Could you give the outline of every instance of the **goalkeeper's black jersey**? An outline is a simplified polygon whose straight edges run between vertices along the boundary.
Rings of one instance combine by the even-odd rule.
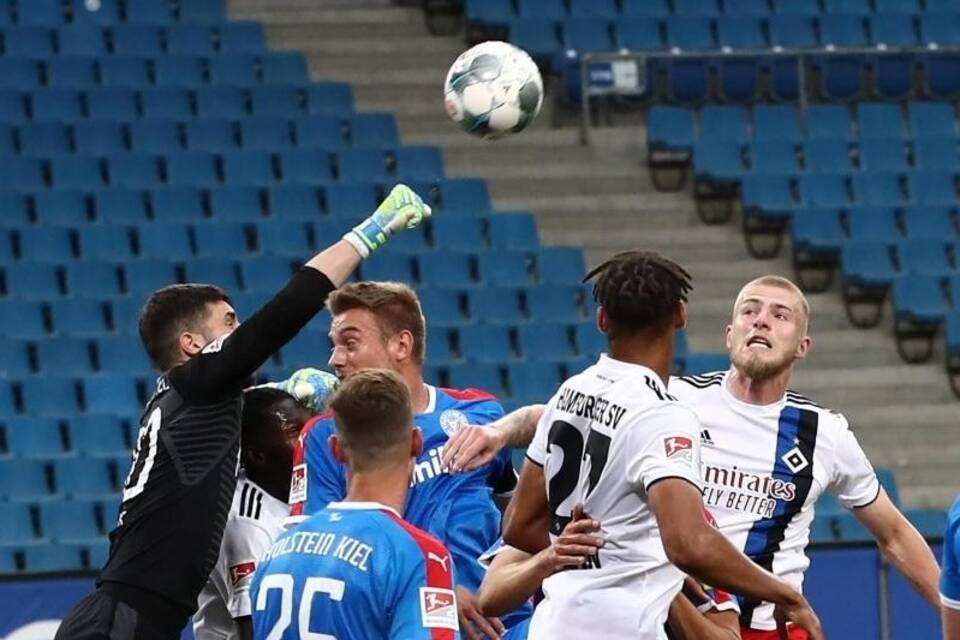
[[[133,462],[125,483],[117,526],[110,534],[110,556],[99,578],[100,587],[152,618],[182,627],[196,608],[197,597],[218,557],[224,527],[234,494],[239,460],[240,428],[243,389],[258,367],[302,328],[322,307],[334,287],[324,274],[309,268],[302,268],[279,294],[226,338],[211,343],[203,352],[158,378],[156,391],[144,410]]]

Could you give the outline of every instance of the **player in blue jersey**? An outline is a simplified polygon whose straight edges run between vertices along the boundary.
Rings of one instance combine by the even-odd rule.
[[[332,294],[327,303],[333,315],[330,332],[334,347],[328,364],[342,380],[365,368],[382,368],[394,371],[404,380],[410,392],[415,423],[423,433],[424,447],[415,464],[404,518],[442,540],[449,548],[457,570],[457,589],[461,627],[466,638],[473,640],[484,634],[494,639],[504,630],[499,620],[482,617],[474,595],[484,575],[476,559],[496,541],[500,531],[500,512],[491,498],[492,492],[509,493],[515,485],[516,477],[507,451],[468,473],[447,475],[440,460],[445,443],[462,425],[484,425],[502,416],[502,408],[493,396],[478,390],[460,391],[435,387],[424,382],[425,320],[416,294],[405,284],[385,282],[361,282],[345,286]],[[305,426],[295,458],[290,497],[293,515],[309,515],[346,495],[345,467],[331,455],[327,442],[334,429],[330,416],[323,416]]]
[[[347,491],[343,501],[333,502],[278,538],[261,561],[251,587],[254,639],[288,640],[331,638],[342,640],[456,640],[458,621],[451,555],[439,540],[405,522],[399,514],[405,503],[413,461],[423,449],[423,434],[414,427],[409,392],[399,376],[387,370],[367,370],[350,377],[330,399],[335,425],[329,445],[334,458],[348,469]]]
[[[949,511],[946,531],[944,537],[942,555],[942,566],[939,589],[940,595],[943,630],[943,640],[960,640],[960,497],[954,503]]]

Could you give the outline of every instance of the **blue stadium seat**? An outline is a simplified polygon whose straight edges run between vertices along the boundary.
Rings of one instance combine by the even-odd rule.
[[[769,19],[769,28],[771,45],[781,47],[785,49],[811,49],[819,46],[813,17],[808,15],[792,14],[782,14],[778,13]]]
[[[105,186],[102,165],[98,159],[81,156],[64,156],[51,159],[51,178],[52,186],[59,189],[97,189]]]
[[[212,30],[209,25],[184,23],[171,25],[166,28],[166,49],[168,54],[179,55],[205,56],[214,54],[215,50]]]
[[[888,139],[877,139],[872,138],[861,141],[859,148],[860,167],[862,170],[873,171],[902,172],[907,170],[908,166],[903,141],[894,138]]]
[[[46,227],[42,229],[36,228],[21,229],[19,233],[20,255],[22,260],[30,262],[53,262],[70,261],[73,257],[71,234],[69,229],[57,227]]]
[[[75,123],[73,127],[74,146],[77,153],[92,156],[103,156],[127,151],[123,125],[119,122],[109,121],[89,121]]]
[[[241,277],[246,291],[254,291],[275,292],[289,279],[293,272],[292,265],[290,259],[278,256],[256,256],[240,261]]]
[[[315,148],[336,151],[343,149],[346,145],[343,133],[343,123],[337,118],[326,116],[310,116],[298,119],[294,123],[296,146],[303,148]]]
[[[25,341],[9,339],[0,344],[0,377],[8,378],[12,378],[29,375],[32,371],[29,354],[28,343]],[[0,309],[6,310],[3,305],[0,305]]]
[[[825,137],[811,139],[804,143],[803,150],[806,170],[811,173],[822,173],[838,175],[848,173],[853,170],[852,160],[848,143],[842,139],[830,139]]]
[[[622,14],[628,16],[641,16],[659,18],[663,18],[667,16],[672,12],[667,0],[622,0],[621,5]]]
[[[819,0],[773,0],[773,9],[776,14],[795,13],[793,14],[813,16],[819,15],[820,10]]]
[[[448,329],[434,329],[434,324],[431,318],[431,326],[426,335],[425,351],[430,361],[434,366],[451,364],[457,360],[455,355],[451,346],[450,333]]]
[[[845,176],[833,174],[808,174],[800,176],[798,182],[801,199],[806,206],[819,207],[842,207],[850,204],[851,200],[848,191]]]
[[[188,227],[175,223],[155,223],[153,224],[140,226],[137,235],[139,242],[139,256],[146,259],[163,260],[183,260],[192,258],[193,254],[190,241]]]
[[[151,259],[135,262],[130,262],[122,266],[123,281],[125,290],[128,294],[137,295],[147,295],[164,286],[176,283],[178,279],[176,267],[174,263],[161,259]]]
[[[90,3],[86,0],[70,0],[71,12],[75,24],[80,24],[84,25],[91,24],[114,24],[120,21],[120,14],[118,4],[118,0],[100,0],[97,5]]]
[[[395,117],[390,113],[369,112],[358,114],[349,119],[350,138],[352,146],[370,148],[383,149],[396,147],[399,143]]]
[[[7,156],[13,155],[16,153],[15,130],[12,125],[0,124],[0,155]]]
[[[576,247],[565,247],[555,246],[542,248],[536,257],[538,279],[542,283],[549,283],[566,284],[579,283],[587,271],[582,251]]]
[[[942,239],[917,239],[900,242],[897,247],[898,260],[901,272],[923,276],[944,277],[951,276],[955,272],[947,256],[947,243]]]
[[[530,284],[530,268],[528,256],[525,252],[511,251],[491,251],[479,254],[477,264],[480,281],[487,285],[502,286],[524,286]]]
[[[54,52],[53,31],[47,27],[37,26],[20,26],[3,30],[4,55],[15,57],[36,58],[40,59],[52,56]]]
[[[960,91],[960,56],[949,54],[928,56],[925,60],[925,76],[926,80],[925,93],[931,98],[937,100],[950,100],[955,99]]]
[[[0,300],[0,325],[4,335],[12,339],[45,338],[47,333],[43,321],[43,307],[38,303],[24,302],[20,300]]]
[[[314,251],[308,237],[306,225],[298,223],[272,221],[268,222],[261,222],[257,226],[258,249],[263,252],[279,255],[289,255],[294,257],[307,258],[313,255]]]
[[[709,94],[708,68],[705,61],[696,59],[681,59],[667,62],[668,88],[669,99],[673,102],[689,105],[697,105],[706,100]]]
[[[475,178],[460,178],[458,179],[447,179],[440,183],[440,209],[447,214],[464,215],[486,215],[492,212],[487,184],[484,180]]]
[[[76,376],[84,376],[93,372],[89,342],[85,339],[69,337],[57,337],[38,341],[35,347],[38,372],[47,375]]]
[[[429,320],[431,328],[435,326],[446,327],[454,327],[463,325],[468,322],[462,309],[460,292],[454,289],[432,288],[423,288],[417,291],[425,317]],[[432,361],[432,355],[428,351],[428,359]]]
[[[128,22],[139,24],[150,24],[165,25],[173,22],[174,18],[170,3],[163,0],[137,0],[136,2],[126,2],[126,18]]]
[[[953,13],[925,13],[920,16],[920,26],[921,40],[928,45],[935,44],[941,47],[954,47],[960,43],[960,15]]]
[[[765,0],[724,0],[722,6],[725,14],[733,16],[741,15],[744,16],[760,16],[765,17],[769,15],[770,11],[769,3]]]
[[[537,61],[546,61],[561,47],[557,32],[556,23],[552,20],[542,16],[537,17],[523,17],[513,21],[510,26],[510,41],[517,46],[528,52]]]
[[[955,178],[953,174],[945,170],[939,171],[914,171],[909,174],[909,190],[914,204],[937,205],[943,205],[956,206],[957,196]]]
[[[120,298],[110,301],[109,307],[110,311],[111,325],[115,331],[125,332],[135,335],[138,333],[138,320],[141,309],[145,300],[138,297],[129,296]]]
[[[864,172],[853,176],[851,185],[853,189],[854,200],[861,204],[881,206],[897,206],[905,203],[907,198],[901,186],[898,174],[892,173]]]
[[[156,221],[163,222],[200,222],[205,218],[206,214],[200,189],[189,187],[168,187],[153,191],[150,196],[152,207],[153,216]]]
[[[36,192],[34,196],[34,206],[37,220],[45,226],[36,229],[41,231],[48,225],[80,226],[88,221],[87,203],[84,193],[78,190],[52,190]],[[63,255],[69,258],[74,252],[67,245],[62,244]],[[59,233],[51,229],[55,236]]]
[[[53,330],[55,334],[81,337],[89,337],[102,335],[108,331],[103,303],[98,300],[78,298],[53,301],[50,306],[50,311]]]
[[[205,259],[201,258],[188,262],[185,266],[186,282],[197,282],[214,284],[223,288],[230,292],[235,292],[242,289],[238,271],[234,262],[228,258],[213,258]]]
[[[391,280],[407,282],[413,282],[411,257],[405,254],[393,253],[384,253],[364,263],[361,269],[362,279],[380,281]]]
[[[0,417],[6,417],[14,415],[17,411],[14,399],[14,395],[12,385],[10,381],[0,378]],[[4,322],[1,318],[0,323]],[[1,478],[3,473],[0,473]]]
[[[917,46],[917,35],[914,29],[914,15],[910,13],[882,13],[870,17],[869,22],[872,44],[877,45],[884,45],[890,47],[898,47],[909,48]]]
[[[559,363],[567,361],[574,356],[573,346],[568,325],[564,324],[532,322],[516,328],[519,350],[522,357],[529,361],[554,362]]]
[[[117,266],[113,263],[92,261],[88,259],[69,265],[65,269],[67,290],[70,295],[99,300],[118,296],[122,294]],[[121,229],[121,236],[126,243],[128,239],[126,229]],[[129,245],[124,245],[120,247],[130,254]],[[114,258],[121,257],[119,253]]]
[[[19,127],[18,133],[20,149],[23,155],[36,156],[53,156],[71,153],[70,140],[70,131],[68,126],[62,122],[48,121],[26,123]]]
[[[724,140],[742,143],[746,143],[749,139],[745,109],[734,106],[727,106],[707,105],[700,112],[700,125],[701,139]]]
[[[459,331],[459,346],[462,357],[468,361],[498,364],[515,359],[514,350],[511,343],[510,331],[507,327],[488,325],[463,326]]]
[[[883,243],[887,245],[892,245],[902,239],[896,223],[895,213],[892,209],[880,207],[860,207],[850,210],[847,219],[847,224],[851,240]]]
[[[717,45],[714,38],[711,19],[703,16],[679,15],[669,16],[666,22],[666,39],[669,47],[687,51],[705,51],[715,49]]]
[[[238,20],[224,23],[218,27],[220,37],[219,42],[219,49],[223,52],[258,52],[266,49],[266,38],[262,24],[254,21]]]
[[[132,56],[103,57],[99,63],[100,79],[101,85],[113,87],[144,88],[151,86],[151,82],[148,59]]]
[[[506,395],[500,368],[495,364],[471,362],[449,367],[449,386],[458,389],[475,388],[482,389],[499,397]]]
[[[23,553],[24,563],[24,570],[28,572],[50,572],[79,570],[83,568],[79,546],[72,544],[44,544],[46,545],[31,546],[26,548]]]
[[[796,147],[794,143],[780,140],[768,140],[760,142],[755,142],[750,148],[751,172],[778,175],[793,175],[798,173]]]
[[[467,305],[470,317],[472,321],[485,324],[508,325],[518,325],[525,321],[520,302],[519,289],[511,287],[479,287],[467,291]]]
[[[54,477],[58,493],[75,499],[88,500],[108,499],[113,497],[118,493],[110,476],[110,469],[108,461],[100,458],[90,457],[74,457],[54,461]]]
[[[156,87],[140,90],[142,113],[144,118],[176,119],[183,120],[192,118],[194,114],[189,90],[179,87]]]
[[[207,258],[239,258],[248,252],[248,242],[247,235],[244,225],[236,222],[230,222],[228,217],[225,221],[219,221],[208,228],[198,225],[195,229],[196,251],[198,257]]]
[[[610,30],[610,24],[608,18],[598,17],[578,17],[565,20],[561,23],[561,40],[565,48],[570,52],[610,51],[613,47]]]
[[[143,195],[140,191],[121,189],[107,189],[96,192],[93,197],[93,205],[97,221],[113,225],[138,224],[147,220],[147,210]],[[96,228],[86,232],[87,236],[82,244],[82,248],[86,249],[91,236],[98,234]]]
[[[205,81],[205,76],[203,59],[197,56],[177,55],[156,58],[154,62],[154,76],[156,85],[160,88],[203,88],[208,91],[210,87],[204,87]]]
[[[63,440],[58,420],[51,418],[34,418],[23,417],[7,419],[5,429],[7,450],[12,455],[26,459],[50,460],[67,455],[63,445]]]
[[[906,13],[917,13],[922,11],[919,0],[875,0],[874,4],[876,12],[881,13],[895,13],[899,14]]]
[[[815,256],[820,255],[838,256],[845,241],[845,236],[841,222],[839,211],[835,209],[808,209],[797,213],[792,219],[791,230],[795,253]]]
[[[85,377],[82,382],[86,411],[92,413],[99,413],[121,415],[128,415],[139,410],[141,406],[136,378],[132,376],[112,373]]]
[[[527,362],[507,365],[507,373],[512,397],[525,402],[546,402],[556,391],[561,381],[559,368],[556,364],[543,362]]]
[[[673,5],[674,13],[678,15],[687,15],[711,17],[717,16],[720,12],[717,0],[674,0]]]
[[[288,83],[304,83],[309,81],[309,71],[304,53],[298,51],[269,51],[261,57],[263,82],[275,84]]]
[[[921,206],[913,206],[906,209],[903,216],[904,228],[908,239],[947,239],[958,236],[952,219],[950,211],[945,207]]]
[[[130,123],[129,130],[132,151],[146,153],[169,153],[182,149],[180,127],[178,121],[172,120],[155,119],[157,120],[140,120]]]
[[[840,48],[853,48],[867,46],[867,40],[863,16],[848,14],[828,14],[820,16],[819,20],[821,40],[822,44],[827,47],[832,46]]]
[[[648,144],[652,150],[691,150],[696,139],[696,130],[693,111],[687,108],[655,105],[648,111],[647,120]]]
[[[48,416],[57,417],[71,415],[79,410],[76,394],[75,381],[71,379],[46,376],[48,377],[27,379],[21,382],[21,391],[25,414],[37,416]]]
[[[218,85],[240,87],[249,87],[259,83],[259,79],[257,75],[257,68],[258,64],[256,56],[246,53],[232,53],[213,57],[208,60],[208,71],[211,85]]]
[[[904,514],[925,539],[932,540],[939,539],[943,534],[946,528],[947,518],[945,512],[938,509],[920,509],[912,508],[904,510]]]
[[[395,152],[396,168],[396,173],[399,179],[404,181],[415,180],[433,181],[444,179],[443,161],[440,148],[432,146],[402,146]]]
[[[314,187],[306,185],[282,185],[270,187],[267,191],[267,209],[270,215],[276,219],[313,221],[321,214],[320,200],[317,191]]]
[[[187,186],[211,186],[216,185],[220,182],[216,165],[215,156],[209,153],[193,151],[173,153],[165,155],[165,162],[167,181],[170,185]]]
[[[290,118],[300,116],[303,112],[301,89],[295,85],[268,85],[270,86],[257,87],[251,90],[251,104],[253,113],[258,116],[270,116]]]
[[[96,58],[80,56],[61,56],[48,60],[45,64],[46,68],[47,86],[62,89],[86,89],[97,85],[97,65]]]
[[[469,29],[481,29],[489,27],[498,28],[506,27],[516,15],[512,0],[466,0],[464,8],[464,12],[467,23]]]
[[[532,213],[522,212],[514,212],[510,213],[500,213],[489,217],[488,227],[491,246],[495,249],[518,250],[537,250],[540,246],[535,218]]]
[[[285,367],[295,368],[316,366],[318,362],[326,359],[330,351],[330,340],[324,332],[307,328],[298,333],[282,350],[281,359]]]
[[[162,38],[163,34],[162,29],[154,25],[139,23],[114,25],[109,29],[112,35],[113,53],[119,55],[145,56],[162,56],[163,52]],[[133,6],[139,6],[143,2],[132,3]]]
[[[906,139],[906,133],[901,112],[897,105],[881,103],[862,103],[857,106],[857,114],[859,134],[861,139],[872,138],[885,138]]]
[[[693,161],[693,171],[698,182],[718,183],[723,182],[736,182],[742,177],[746,170],[741,145],[737,143],[723,140],[701,140],[694,146]]]
[[[570,0],[570,15],[573,17],[589,17],[610,19],[616,17],[620,11],[615,0]]]
[[[870,286],[880,286],[889,285],[896,278],[896,274],[888,245],[876,242],[849,241],[844,245],[841,255],[841,262],[844,278],[858,284]]]
[[[151,372],[152,366],[137,336],[126,334],[101,336],[96,343],[98,358],[99,370],[113,374],[142,374]],[[93,416],[83,422],[84,424],[93,423],[98,416]],[[141,288],[145,295],[153,291]],[[165,280],[162,284],[169,284],[169,279]],[[127,265],[128,269],[137,265]],[[112,422],[112,420],[103,419],[108,422]],[[74,421],[74,431],[77,425]],[[101,450],[100,454],[104,454]]]
[[[58,120],[66,122],[74,122],[84,118],[81,94],[77,91],[69,89],[51,88],[53,89],[37,90],[32,92],[30,98],[32,117],[36,120]],[[4,73],[0,68],[0,74]]]
[[[55,299],[61,295],[61,291],[58,279],[57,269],[54,265],[36,264],[17,264],[4,267],[6,278],[6,291],[8,297],[29,300],[48,300]]]
[[[0,522],[0,546],[10,546],[18,544],[31,544],[36,538],[29,505],[12,503],[5,506],[5,516]],[[10,570],[14,567],[0,565],[0,570],[5,572]]]
[[[516,4],[518,13],[522,17],[540,17],[558,20],[565,18],[567,15],[565,4],[562,0],[517,0]]]
[[[377,207],[379,203],[375,186],[368,183],[362,184],[337,184],[329,185],[324,188],[326,212],[332,216],[353,219],[361,215],[367,215]]]
[[[740,14],[720,16],[716,21],[719,43],[721,47],[728,47],[732,49],[755,50],[769,48],[763,29],[763,23],[760,18],[753,18]]]
[[[29,203],[26,194],[12,191],[0,191],[0,210],[4,211],[0,219],[0,228],[15,228],[31,225],[30,214],[28,210]],[[8,262],[13,260],[12,248],[9,242],[0,242],[0,263]]]
[[[439,252],[426,253],[417,257],[419,280],[420,284],[430,286],[456,288],[454,287],[466,288],[474,285],[470,256],[466,254],[438,251]]]
[[[280,155],[280,172],[284,183],[312,185],[328,184],[334,181],[332,156],[328,151],[317,149],[301,149],[283,151]]]
[[[937,325],[943,322],[948,315],[949,311],[938,277],[909,273],[899,277],[893,282],[892,293],[893,306],[896,321],[917,324],[933,324]]]
[[[634,51],[658,51],[663,48],[663,41],[660,30],[660,22],[657,18],[642,16],[624,16],[614,21],[613,26],[615,42],[619,48]]]
[[[14,459],[0,459],[0,485],[8,500],[16,502],[33,501],[40,501],[48,499],[51,495],[44,462],[37,460]]]
[[[430,227],[432,234],[433,245],[443,250],[450,251],[475,251],[484,246],[483,223],[482,218],[449,217],[445,218],[438,217],[430,221]]]
[[[241,121],[240,127],[242,146],[247,149],[252,149],[272,151],[278,151],[286,149],[292,146],[291,128],[287,120],[275,117],[253,117]]]
[[[210,207],[213,217],[219,221],[257,221],[262,219],[264,214],[261,192],[254,187],[242,186],[225,186],[210,191]],[[215,228],[210,228],[212,233],[216,232]]]
[[[912,101],[908,103],[908,119],[912,136],[916,139],[935,136],[945,136],[952,139],[956,137],[955,115],[953,106],[947,103]]]
[[[351,85],[341,82],[316,82],[309,85],[306,92],[308,113],[312,115],[329,116],[341,118],[348,118],[354,114],[354,101]]]
[[[863,94],[863,83],[862,66],[859,60],[848,57],[838,57],[836,58],[827,58],[822,64],[820,92],[827,99],[833,101],[851,101],[861,98]]]
[[[105,566],[108,559],[110,546],[108,541],[100,541],[100,542],[84,544],[81,550],[81,556],[86,553],[87,559],[85,566],[86,569],[91,569],[98,570]],[[109,522],[105,529],[110,530],[116,521],[116,509],[111,514]]]
[[[212,86],[199,89],[195,92],[198,117],[241,119],[247,117],[246,100],[243,89],[233,86]]]
[[[227,16],[224,0],[193,0],[181,4],[179,17],[181,22],[212,23],[219,23],[225,21]]]
[[[0,87],[21,90],[30,90],[41,86],[41,73],[40,64],[35,60],[23,58],[4,57],[0,59]]]
[[[235,124],[230,120],[218,118],[204,118],[186,122],[184,128],[186,145],[188,149],[196,151],[219,152],[237,149],[239,145]]]
[[[869,0],[824,0],[824,6],[827,13],[836,14],[848,14],[864,16],[870,14],[872,10]]]
[[[143,153],[115,154],[107,158],[107,166],[111,187],[129,189],[142,189],[155,188],[161,186],[162,182],[160,174],[160,164],[157,157],[151,154]]]
[[[31,25],[54,26],[64,23],[65,19],[63,3],[58,0],[31,0],[27,2],[18,3],[18,20],[21,25]]]
[[[101,535],[96,521],[93,504],[85,501],[70,501],[58,500],[41,505],[40,510],[41,531],[44,538],[59,542],[86,542],[93,538],[97,538]]]

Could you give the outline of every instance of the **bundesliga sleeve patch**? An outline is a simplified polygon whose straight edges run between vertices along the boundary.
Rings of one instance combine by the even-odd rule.
[[[428,587],[420,587],[420,602],[422,626],[426,628],[441,628],[455,630],[459,630],[456,602],[454,592],[448,589]]]
[[[684,436],[671,436],[664,439],[665,454],[668,459],[682,461],[693,464],[693,442],[691,438]]]
[[[251,561],[237,564],[230,567],[230,576],[232,585],[236,587],[247,578],[254,574],[256,567],[256,563]]]
[[[305,464],[294,465],[292,472],[291,483],[289,495],[289,502],[293,504],[305,502],[307,498],[307,476]]]

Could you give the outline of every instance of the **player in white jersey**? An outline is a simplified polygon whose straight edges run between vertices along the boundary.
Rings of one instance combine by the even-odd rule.
[[[928,602],[937,607],[938,565],[926,543],[885,494],[845,418],[787,389],[794,364],[805,357],[813,344],[807,333],[810,308],[801,291],[788,279],[767,275],[746,285],[736,299],[731,323],[726,330],[727,346],[733,366],[729,371],[671,380],[670,392],[695,409],[704,427],[699,435],[705,501],[725,535],[754,560],[800,588],[808,560],[805,553],[816,500],[825,490],[834,494],[872,532],[882,552]],[[453,467],[472,468],[504,446],[525,446],[541,409],[530,406],[483,430],[465,430],[449,443],[445,453]],[[764,640],[776,638],[771,606],[747,599],[742,602],[744,640]],[[805,637],[800,629],[791,629],[791,640]]]
[[[589,517],[599,521],[605,542],[597,554],[578,568],[554,574],[543,582],[544,599],[534,612],[529,638],[594,637],[657,640],[665,638],[664,625],[671,602],[683,586],[684,572],[718,588],[779,602],[781,616],[803,624],[815,639],[820,637],[819,622],[798,591],[748,560],[705,520],[700,492],[699,461],[699,423],[693,411],[667,396],[665,382],[673,356],[675,329],[685,327],[689,276],[680,266],[654,253],[634,251],[619,253],[586,277],[598,275],[593,294],[599,305],[598,326],[608,338],[610,349],[596,364],[563,383],[548,404],[535,432],[516,492],[504,519],[504,542],[529,553],[538,553],[560,534],[580,502]]]
[[[219,556],[212,572],[198,599],[198,609],[194,617],[194,635],[197,640],[247,640],[253,638],[251,618],[250,584],[258,562],[284,528],[283,524],[289,513],[288,499],[293,449],[302,426],[311,416],[310,412],[285,391],[268,388],[257,388],[245,392],[242,419],[242,442],[241,459],[243,466],[225,528]]]

